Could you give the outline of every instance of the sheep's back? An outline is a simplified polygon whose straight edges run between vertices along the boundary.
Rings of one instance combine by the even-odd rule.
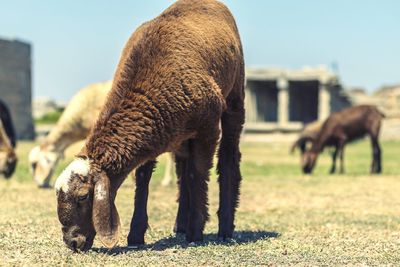
[[[216,1],[195,1],[183,0],[177,2],[159,16],[138,29],[132,36],[122,54],[120,63],[116,72],[114,86],[120,95],[126,95],[122,90],[140,88],[146,91],[165,89],[154,86],[158,82],[170,83],[174,80],[179,82],[184,77],[199,83],[204,81],[196,81],[199,75],[216,83],[218,88],[212,88],[219,90],[226,97],[232,88],[237,76],[243,65],[242,47],[236,25],[230,12],[224,5]]]
[[[111,91],[96,123],[86,142],[86,153],[103,167],[115,171],[129,163],[129,167],[170,150],[184,140],[194,137],[203,129],[218,122],[225,105],[225,99],[237,82],[236,90],[243,90],[243,59],[241,43],[233,17],[225,6],[217,1],[182,0],[177,2],[156,18],[142,25],[133,33],[123,51],[115,74]]]
[[[105,102],[107,94],[111,89],[111,81],[93,84],[83,88],[76,94],[72,98],[62,114],[56,125],[49,134],[46,139],[46,142],[53,143],[57,143],[60,138],[72,137],[81,138],[85,138],[93,126],[98,115]]]

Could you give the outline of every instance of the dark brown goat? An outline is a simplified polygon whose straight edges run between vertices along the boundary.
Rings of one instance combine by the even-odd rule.
[[[148,225],[147,209],[148,187],[156,157],[162,153],[169,151],[174,152],[180,189],[179,208],[175,226],[175,231],[185,233],[188,242],[202,240],[205,223],[209,217],[207,209],[207,197],[209,174],[220,133],[220,124],[222,129],[218,158],[218,168],[220,189],[219,226],[218,235],[224,239],[232,237],[234,226],[234,216],[238,202],[241,177],[239,165],[240,158],[239,141],[244,119],[244,66],[241,42],[234,19],[228,9],[218,1],[208,0],[182,0],[177,2],[156,18],[140,27],[132,36],[125,47],[113,81],[112,89],[96,124],[86,141],[86,147],[61,175],[56,183],[59,219],[63,226],[64,241],[73,250],[86,250],[90,248],[96,232],[105,246],[112,247],[118,242],[119,218],[114,202],[118,189],[129,172],[137,166],[135,208],[128,237],[128,245],[144,244],[144,235]]]
[[[340,110],[342,111],[331,114],[322,126],[322,128],[312,146],[310,150],[303,154],[303,173],[311,173],[315,165],[319,153],[321,153],[326,146],[334,146],[335,148],[333,155],[333,164],[331,169],[331,173],[334,173],[336,169],[336,157],[339,153],[340,161],[340,172],[344,174],[344,148],[345,144],[363,137],[366,135],[370,135],[373,152],[373,159],[371,169],[371,173],[381,173],[382,169],[381,164],[381,151],[378,140],[381,125],[381,121],[384,116],[375,106],[367,105],[363,105]]]

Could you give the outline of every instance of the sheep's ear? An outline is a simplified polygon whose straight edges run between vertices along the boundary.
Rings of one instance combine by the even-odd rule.
[[[119,216],[116,207],[114,203],[114,198],[111,194],[110,187],[110,183],[109,179],[106,174],[102,171],[100,175],[95,183],[94,189],[93,208],[93,224],[96,231],[100,239],[104,246],[108,248],[112,248],[118,243],[118,239],[120,224]]]

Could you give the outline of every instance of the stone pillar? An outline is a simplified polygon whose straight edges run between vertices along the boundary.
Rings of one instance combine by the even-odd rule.
[[[280,78],[277,80],[278,98],[278,123],[280,127],[283,127],[288,124],[289,120],[289,115],[288,117],[289,111],[289,84],[286,78]]]
[[[256,97],[254,91],[247,85],[245,89],[245,106],[246,118],[246,122],[251,122],[253,123],[257,121],[257,106]]]
[[[318,116],[318,120],[321,121],[325,120],[329,115],[330,113],[330,96],[329,87],[327,83],[327,82],[319,80],[319,89]]]

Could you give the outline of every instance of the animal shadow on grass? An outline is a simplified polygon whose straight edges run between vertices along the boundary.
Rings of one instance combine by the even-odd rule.
[[[272,238],[276,238],[280,236],[280,233],[276,232],[258,231],[239,231],[234,233],[234,238],[224,241],[222,239],[218,238],[216,234],[208,234],[204,235],[204,241],[196,243],[193,245],[186,242],[184,235],[180,234],[176,235],[172,235],[161,239],[151,244],[147,244],[136,247],[127,247],[118,246],[110,250],[103,248],[93,248],[92,251],[94,252],[106,254],[113,255],[123,254],[132,251],[148,250],[159,251],[163,251],[170,248],[180,248],[197,247],[201,247],[211,245],[222,245],[229,246],[241,244],[253,243],[259,240],[264,240]]]

